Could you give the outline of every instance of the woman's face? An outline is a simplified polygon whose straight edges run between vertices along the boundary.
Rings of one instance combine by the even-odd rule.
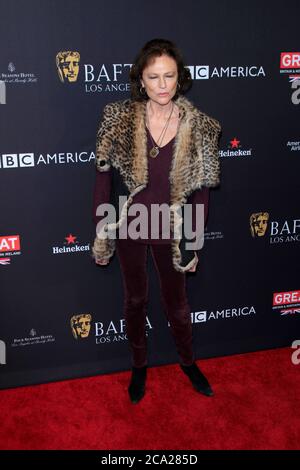
[[[176,61],[168,55],[163,55],[155,58],[144,68],[142,75],[141,83],[145,88],[145,90],[149,98],[160,104],[167,104],[173,97],[176,93],[178,76],[177,65]]]

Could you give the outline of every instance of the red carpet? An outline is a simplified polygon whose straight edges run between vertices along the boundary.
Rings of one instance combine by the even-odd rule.
[[[199,366],[208,377],[215,391],[215,397],[209,398],[195,392],[178,365],[150,368],[148,374],[147,391],[143,400],[137,405],[132,405],[126,395],[130,372],[126,372],[0,391],[0,410],[1,416],[0,449],[143,449],[147,450],[198,449],[300,449],[300,365],[293,365],[291,361],[292,348],[284,348],[199,361]]]

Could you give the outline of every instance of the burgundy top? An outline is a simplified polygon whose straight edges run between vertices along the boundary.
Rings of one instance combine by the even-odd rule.
[[[142,243],[159,244],[170,243],[170,239],[162,238],[162,232],[161,215],[159,219],[159,226],[158,230],[159,238],[151,239],[151,204],[160,204],[165,203],[169,204],[170,200],[170,185],[169,176],[175,137],[160,149],[159,153],[156,158],[148,157],[148,186],[134,197],[133,202],[143,204],[147,207],[148,213],[148,239],[144,238],[139,238],[134,241]],[[101,220],[102,216],[96,216],[96,210],[99,204],[110,202],[111,178],[111,170],[104,172],[99,172],[96,168],[96,177],[93,202],[93,220],[96,225]],[[192,204],[192,226],[195,231],[195,226],[196,204],[204,204],[204,209],[205,225],[208,213],[209,188],[204,187],[194,191],[188,198],[186,202]],[[152,145],[148,128],[147,131],[147,146],[148,156]],[[137,215],[127,216],[127,220],[128,226],[135,217],[139,217],[139,212],[137,211]],[[138,226],[136,230],[141,230]]]

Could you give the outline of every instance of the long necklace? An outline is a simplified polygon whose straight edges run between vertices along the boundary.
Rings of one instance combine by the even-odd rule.
[[[156,158],[159,153],[160,149],[160,145],[162,142],[169,123],[171,116],[173,112],[174,104],[174,102],[173,101],[171,112],[164,126],[157,142],[157,145],[154,141],[151,134],[150,128],[150,124],[148,114],[147,115],[147,119],[148,123],[147,126],[149,130],[150,138],[152,142],[152,147],[149,153],[149,154],[152,158]]]

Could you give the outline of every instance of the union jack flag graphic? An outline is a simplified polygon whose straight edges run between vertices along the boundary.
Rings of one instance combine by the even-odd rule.
[[[293,82],[298,79],[300,79],[300,75],[290,75],[289,77],[289,81],[292,82]]]
[[[281,312],[281,315],[293,314],[300,313],[300,308],[290,308],[292,309],[287,309],[279,311]]]

